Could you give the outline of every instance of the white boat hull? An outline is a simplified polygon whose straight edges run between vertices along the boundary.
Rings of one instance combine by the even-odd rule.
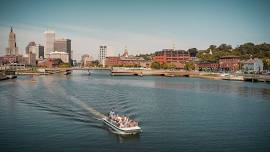
[[[141,129],[139,126],[127,128],[120,128],[115,125],[109,121],[105,118],[102,119],[104,123],[105,124],[112,129],[118,134],[137,134],[143,131]]]

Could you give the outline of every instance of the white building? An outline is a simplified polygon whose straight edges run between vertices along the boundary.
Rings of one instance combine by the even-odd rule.
[[[37,45],[31,46],[29,46],[29,52],[35,53],[36,55],[36,60],[41,59],[39,58],[44,58],[44,47],[42,45],[38,44]]]
[[[105,66],[105,60],[107,56],[107,46],[100,46],[99,50],[99,54],[98,59],[99,57],[99,63],[103,65],[104,68]]]
[[[45,40],[44,45],[44,58],[48,58],[49,53],[53,52],[54,50],[55,34],[55,32],[54,31],[50,31],[48,30],[44,32],[44,36]]]
[[[82,57],[81,62],[81,66],[84,67],[91,66],[93,59],[93,57],[87,54],[84,54]]]
[[[48,54],[48,58],[55,59],[60,59],[65,63],[69,63],[69,54],[65,52],[61,52],[55,51],[53,52],[52,52]]]

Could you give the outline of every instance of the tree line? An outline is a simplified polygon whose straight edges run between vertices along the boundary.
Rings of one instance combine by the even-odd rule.
[[[234,48],[231,47],[233,46],[226,44],[222,44],[218,46],[214,45],[210,45],[206,50],[200,50],[196,55],[196,56],[200,61],[209,62],[218,62],[219,58],[223,56],[232,55],[239,56],[241,60],[246,60],[252,58],[261,58],[264,64],[264,69],[269,69],[270,67],[270,44],[266,43],[258,44],[257,45],[253,43],[249,42],[250,43],[245,43]]]

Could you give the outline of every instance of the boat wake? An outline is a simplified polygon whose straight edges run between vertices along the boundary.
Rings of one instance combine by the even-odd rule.
[[[71,94],[67,93],[67,91],[62,87],[54,81],[50,81],[50,79],[46,79],[46,80],[41,79],[35,84],[38,85],[33,87],[32,85],[27,86],[26,87],[25,82],[20,82],[18,81],[19,86],[23,89],[20,90],[22,91],[20,96],[25,96],[25,99],[30,98],[30,96],[33,100],[24,100],[23,98],[19,99],[18,100],[19,103],[22,103],[40,110],[49,112],[56,115],[69,119],[74,120],[79,122],[83,122],[88,124],[93,125],[96,127],[102,128],[102,125],[96,123],[95,120],[100,120],[105,117],[105,115],[95,109]],[[32,94],[32,89],[36,89],[45,90],[44,95],[45,96],[38,97],[34,95],[36,94]],[[39,88],[40,86],[45,88],[46,89],[40,88]]]

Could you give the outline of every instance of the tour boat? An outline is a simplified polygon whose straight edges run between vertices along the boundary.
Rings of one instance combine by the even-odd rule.
[[[137,134],[143,131],[142,130],[138,125],[138,122],[135,121],[128,118],[124,116],[120,116],[113,114],[110,112],[109,116],[102,119],[104,123],[105,124],[113,130],[115,131],[115,133],[119,134],[128,135]],[[123,123],[127,124],[126,125],[126,126],[119,123],[114,120],[114,118],[117,118],[122,119],[127,118],[127,121]],[[129,122],[132,123],[136,123],[133,125],[129,124]]]
[[[63,74],[66,75],[70,75],[71,74],[71,70],[65,70],[67,71]]]

